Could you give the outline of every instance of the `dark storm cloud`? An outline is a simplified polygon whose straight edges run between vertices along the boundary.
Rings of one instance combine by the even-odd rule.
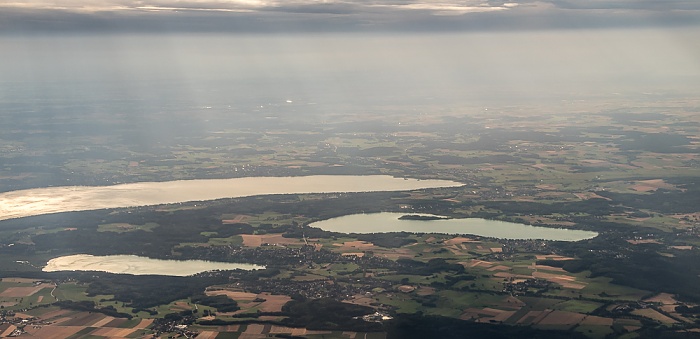
[[[0,4],[0,32],[103,31],[208,31],[212,32],[327,31],[385,30],[392,31],[555,29],[700,25],[700,1],[604,0],[573,1],[561,0],[531,1],[527,0],[499,1],[468,0],[464,1],[414,1],[380,0],[355,1],[315,0],[282,1],[270,0],[199,0],[177,1],[155,0],[66,1],[56,0],[18,0]]]

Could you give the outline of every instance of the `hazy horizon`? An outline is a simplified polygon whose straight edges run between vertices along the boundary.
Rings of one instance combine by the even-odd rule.
[[[203,0],[181,1],[148,0],[76,1],[54,0],[17,0],[0,5],[0,40],[3,62],[0,66],[0,102],[45,102],[52,103],[129,100],[146,109],[153,105],[166,108],[168,100],[181,100],[180,105],[196,107],[233,106],[249,110],[256,106],[288,102],[354,106],[361,109],[389,105],[487,105],[555,102],[601,96],[686,94],[700,91],[700,3],[692,1],[637,1],[605,0],[578,2],[560,0],[476,1],[343,1]]]
[[[581,99],[587,96],[691,93],[700,89],[700,43],[692,39],[700,30],[660,29],[614,30],[602,32],[596,30],[572,31],[396,34],[392,33],[272,34],[112,34],[15,37],[0,37],[5,61],[0,66],[1,81],[0,102],[46,101],[50,102],[75,100],[81,102],[119,99],[142,100],[189,99],[194,106],[227,105],[256,98],[260,101],[357,104],[361,107],[365,101],[397,104],[426,102],[432,104],[439,102],[448,105],[470,101],[490,103],[540,100],[547,98],[558,100]]]

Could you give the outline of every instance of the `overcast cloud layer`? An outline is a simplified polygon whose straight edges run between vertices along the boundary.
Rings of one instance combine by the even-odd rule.
[[[407,1],[395,0],[293,0],[289,1],[269,0],[108,0],[104,1],[78,0],[8,0],[0,4],[0,32],[63,31],[252,31],[300,31],[445,30],[483,30],[638,27],[700,25],[700,0],[544,0],[540,1],[522,0]]]

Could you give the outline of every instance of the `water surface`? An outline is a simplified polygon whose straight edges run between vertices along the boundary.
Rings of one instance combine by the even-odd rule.
[[[145,182],[107,186],[73,186],[40,188],[7,192],[0,194],[0,220],[60,212],[93,210],[97,209],[129,207],[165,204],[193,201],[203,201],[230,198],[246,197],[259,195],[358,192],[404,191],[430,188],[463,186],[455,181],[399,178],[386,175],[349,176],[343,175],[316,175],[293,177],[251,177],[227,179],[210,179],[157,182]]]
[[[401,220],[400,217],[411,213],[381,212],[383,213],[355,214],[319,221],[308,225],[328,231],[343,233],[358,233],[362,234],[396,232],[459,234],[468,234],[494,238],[518,240],[529,239],[538,239],[560,241],[577,241],[596,237],[599,233],[587,231],[533,226],[515,223],[477,218],[426,220]],[[435,216],[428,214],[418,214],[426,216]]]
[[[84,254],[78,254],[76,255],[64,256],[51,259],[42,270],[46,272],[67,271],[99,271],[120,274],[149,275],[186,276],[208,271],[219,270],[233,270],[237,269],[248,270],[264,269],[264,266],[248,264],[217,262],[197,260],[164,260],[128,255],[95,256]]]

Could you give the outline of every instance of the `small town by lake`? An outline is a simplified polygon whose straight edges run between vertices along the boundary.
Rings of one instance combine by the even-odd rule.
[[[424,218],[429,220],[411,220],[411,218],[400,218],[406,213],[383,212],[381,213],[355,214],[319,221],[309,224],[310,227],[315,227],[331,232],[364,234],[375,233],[401,232],[455,234],[467,234],[494,238],[515,240],[536,239],[558,241],[578,241],[596,237],[599,233],[589,231],[533,226],[508,222],[475,218],[467,218],[453,219],[427,214],[419,214],[417,215],[435,218]]]
[[[40,188],[0,193],[0,220],[63,212],[156,205],[196,201],[206,201],[219,199],[281,194],[346,193],[392,191],[406,191],[433,188],[462,186],[462,183],[444,180],[426,180],[394,177],[386,175],[316,175],[292,177],[250,177],[227,179],[210,179],[157,182],[146,182],[105,186],[72,186]]]
[[[46,272],[67,271],[98,271],[119,274],[146,275],[187,276],[199,273],[216,270],[250,270],[265,269],[264,266],[250,264],[217,262],[198,260],[165,260],[129,255],[96,256],[84,254],[79,254],[59,257],[49,260],[47,264],[42,270]]]

